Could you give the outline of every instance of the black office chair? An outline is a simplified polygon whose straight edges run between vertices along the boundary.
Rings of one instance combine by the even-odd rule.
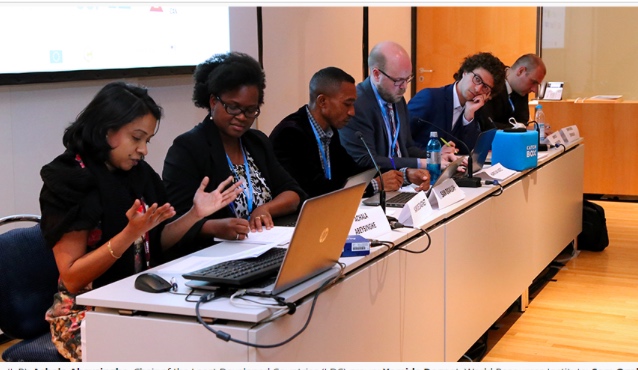
[[[52,250],[46,246],[39,224],[34,226],[12,229],[0,235],[0,330],[11,339],[21,339],[21,341],[11,346],[2,353],[2,359],[7,362],[46,362],[67,361],[58,352],[51,340],[49,324],[45,319],[45,313],[52,304],[54,295],[57,291],[58,272]],[[39,222],[40,217],[32,215],[17,215],[0,218],[0,226],[17,221],[28,221]]]

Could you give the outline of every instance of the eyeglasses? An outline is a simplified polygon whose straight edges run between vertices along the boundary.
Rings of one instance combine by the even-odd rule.
[[[398,79],[390,76],[382,70],[377,68],[381,73],[389,79],[394,82],[394,86],[400,86],[404,84],[404,83],[407,84],[414,80],[415,76],[414,75],[410,75],[409,77],[401,79]]]
[[[470,73],[474,74],[473,75],[472,80],[475,85],[482,85],[482,89],[486,94],[491,92],[492,88],[492,87],[485,83],[481,77],[472,71]]]
[[[256,118],[260,113],[260,107],[252,107],[243,109],[237,106],[229,105],[222,101],[220,97],[216,95],[216,99],[221,103],[225,110],[229,115],[237,116],[243,113],[246,118]]]

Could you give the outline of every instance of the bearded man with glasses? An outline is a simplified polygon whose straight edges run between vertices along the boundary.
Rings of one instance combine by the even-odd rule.
[[[495,126],[483,116],[481,109],[489,99],[497,95],[504,89],[505,65],[496,57],[490,53],[482,52],[465,58],[459,69],[454,75],[455,82],[439,88],[426,88],[417,93],[410,101],[408,105],[411,129],[414,141],[420,148],[425,149],[429,140],[431,131],[437,131],[440,138],[445,138],[453,147],[456,140],[462,140],[471,152],[481,131]],[[463,154],[467,154],[464,147],[460,146],[459,151]]]
[[[381,171],[400,170],[403,174],[403,185],[412,184],[418,185],[418,190],[428,189],[430,184],[430,176],[426,168],[426,152],[415,145],[410,130],[406,101],[404,95],[410,82],[414,79],[411,60],[404,48],[395,42],[385,41],[374,46],[368,55],[369,76],[362,82],[357,85],[357,98],[354,105],[355,112],[349,123],[339,130],[341,143],[351,157],[364,169],[375,167],[362,140],[367,144]],[[453,154],[445,152],[442,156],[443,161],[454,160],[448,156]]]

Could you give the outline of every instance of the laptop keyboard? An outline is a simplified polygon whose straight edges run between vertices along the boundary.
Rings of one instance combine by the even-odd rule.
[[[393,207],[399,207],[401,208],[417,194],[416,192],[402,192],[386,200],[386,206]]]
[[[243,287],[257,280],[271,276],[279,271],[287,249],[283,248],[272,248],[259,256],[254,258],[226,261],[192,272],[183,275],[185,279],[204,281],[222,286]]]

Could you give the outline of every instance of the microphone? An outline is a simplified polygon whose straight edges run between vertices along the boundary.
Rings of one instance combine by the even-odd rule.
[[[420,118],[418,118],[418,121],[433,126],[454,139],[455,141],[462,145],[464,149],[468,152],[467,163],[467,178],[466,176],[459,178],[453,178],[459,187],[481,187],[481,178],[473,177],[472,169],[473,167],[472,153],[469,149],[465,142],[464,142],[448,131],[430,122]]]
[[[377,164],[372,153],[364,139],[363,135],[360,131],[356,131],[356,135],[362,142],[366,148],[367,152],[370,157],[377,172],[380,180],[379,203],[382,209],[384,214],[386,213],[386,199],[383,180],[382,175],[380,169]]]

